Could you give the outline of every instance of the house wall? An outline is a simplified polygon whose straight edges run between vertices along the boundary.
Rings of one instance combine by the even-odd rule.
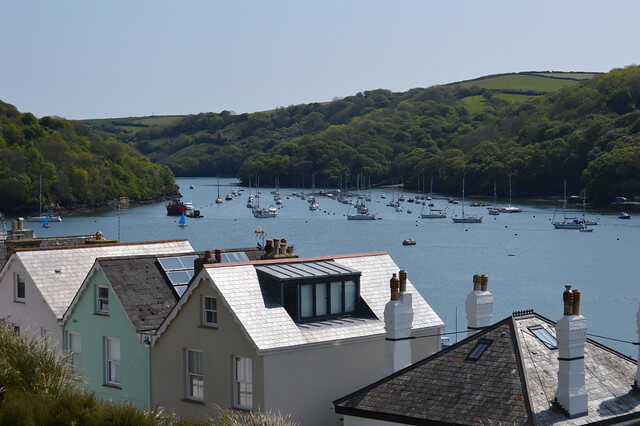
[[[151,367],[152,375],[151,390],[152,406],[173,409],[182,416],[189,417],[213,416],[218,408],[226,409],[233,406],[233,378],[232,361],[234,356],[248,357],[252,359],[253,405],[255,410],[263,407],[263,373],[262,358],[257,355],[255,349],[217,293],[207,280],[199,285],[152,348],[151,355]],[[185,399],[186,391],[185,349],[203,351],[202,358],[204,382],[204,404]],[[218,328],[201,327],[201,309],[202,299],[205,295],[217,298]]]
[[[264,356],[265,409],[284,414],[291,414],[293,420],[304,425],[340,425],[340,415],[334,414],[332,401],[357,390],[383,377],[385,340],[383,336],[376,339],[315,347]],[[440,349],[439,336],[412,340],[412,363],[422,359]],[[438,334],[439,328],[420,330],[419,335]]]
[[[62,350],[62,328],[37,287],[27,273],[22,263],[18,257],[13,255],[4,272],[0,280],[0,318],[5,319],[11,323],[20,327],[21,336],[41,338],[43,329],[49,330],[49,334],[54,340],[58,350]],[[14,291],[14,282],[16,274],[22,275],[25,279],[25,302],[15,302]]]
[[[70,313],[64,326],[65,337],[71,332],[81,333],[81,349],[80,374],[88,389],[94,392],[99,398],[120,403],[128,401],[141,409],[148,409],[148,350],[140,341],[128,318],[104,274],[99,270],[90,277],[77,302]],[[120,338],[120,356],[121,388],[105,385],[105,365],[106,361],[105,344],[105,337]],[[95,304],[96,290],[97,285],[109,287],[109,315],[96,314]],[[65,338],[65,346],[69,343]]]
[[[383,426],[400,425],[400,423],[390,422],[385,421],[381,420],[371,419],[353,416],[343,415],[343,426]]]

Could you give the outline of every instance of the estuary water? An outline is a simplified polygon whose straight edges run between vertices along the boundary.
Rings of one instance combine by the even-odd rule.
[[[196,250],[253,246],[257,243],[254,230],[260,226],[266,230],[267,238],[286,238],[300,256],[309,256],[378,251],[388,251],[398,266],[408,271],[409,278],[446,324],[446,331],[463,330],[466,326],[464,298],[472,288],[472,274],[489,274],[489,288],[494,296],[494,321],[501,320],[517,310],[531,309],[556,321],[563,314],[562,295],[565,283],[582,290],[582,312],[587,319],[590,333],[637,342],[636,314],[640,300],[640,217],[622,221],[613,213],[586,214],[601,223],[590,233],[554,229],[551,223],[555,208],[537,205],[521,205],[523,213],[489,216],[485,207],[465,207],[465,213],[485,216],[481,224],[453,224],[450,218],[454,206],[459,215],[460,206],[449,204],[443,199],[434,199],[436,208],[448,207],[448,219],[419,219],[421,205],[405,202],[403,213],[384,205],[395,195],[392,189],[373,189],[368,208],[384,219],[373,221],[348,221],[345,214],[354,212],[354,208],[325,197],[316,197],[320,209],[310,212],[307,202],[291,195],[296,189],[280,188],[283,203],[276,218],[256,219],[246,205],[249,188],[234,199],[216,206],[217,178],[178,178],[184,200],[192,201],[205,217],[200,219],[187,219],[188,227],[177,227],[178,217],[167,216],[164,203],[131,208],[120,212],[120,241],[133,241],[187,238]],[[47,230],[32,223],[38,236],[90,234],[100,230],[110,239],[116,239],[118,227],[117,211],[106,211],[85,216],[67,217]],[[599,340],[621,352],[636,357],[638,347],[613,341]],[[274,188],[261,188],[260,205],[274,204],[270,191]],[[220,178],[220,195],[224,198],[231,190],[233,181]],[[402,241],[409,238],[417,240],[416,246],[403,246]],[[582,216],[580,210],[570,216]]]

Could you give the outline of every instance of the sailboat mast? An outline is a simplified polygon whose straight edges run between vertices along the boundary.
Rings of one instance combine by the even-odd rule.
[[[566,179],[564,182],[564,186],[563,205],[563,212],[564,220],[566,223],[566,205],[567,201],[566,194]]]
[[[512,202],[512,194],[511,179],[511,175],[509,175],[509,206],[511,206]]]
[[[42,178],[40,174],[39,179],[39,216],[42,217]]]
[[[463,176],[462,193],[462,218],[464,218],[465,217],[464,212],[464,204],[465,186],[465,179]]]

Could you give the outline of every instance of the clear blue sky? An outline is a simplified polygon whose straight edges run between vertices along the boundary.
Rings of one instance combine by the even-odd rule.
[[[397,91],[461,80],[494,73],[529,70],[604,71],[640,62],[640,1],[445,1],[410,0],[234,1],[164,1],[158,0],[98,1],[4,0],[0,1],[0,99],[39,116],[54,114],[69,118],[90,118],[192,113],[225,110],[248,112],[301,103],[329,100],[370,89],[385,88]]]

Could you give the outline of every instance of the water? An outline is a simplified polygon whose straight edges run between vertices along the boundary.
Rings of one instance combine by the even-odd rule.
[[[619,220],[615,214],[596,214],[601,224],[591,233],[552,229],[551,220],[555,209],[543,206],[524,206],[524,213],[489,216],[485,207],[466,207],[466,213],[484,215],[484,224],[455,224],[449,219],[418,219],[422,206],[404,202],[405,212],[398,213],[385,205],[393,195],[393,190],[373,190],[369,208],[385,219],[376,221],[347,221],[348,206],[324,197],[316,197],[321,209],[315,212],[308,209],[308,203],[295,197],[286,198],[295,190],[280,189],[284,204],[277,218],[255,219],[246,207],[248,189],[233,200],[217,205],[213,203],[217,192],[215,178],[179,178],[178,182],[185,200],[190,200],[206,216],[201,219],[187,219],[188,227],[177,227],[178,217],[168,217],[163,203],[133,208],[121,212],[121,241],[131,241],[187,238],[196,250],[256,246],[255,229],[261,225],[266,230],[268,238],[287,238],[300,256],[382,251],[388,251],[399,267],[408,270],[410,279],[446,324],[446,331],[455,331],[466,327],[464,302],[466,295],[472,288],[472,274],[490,275],[489,287],[494,295],[494,321],[501,320],[515,310],[532,309],[554,320],[562,315],[562,293],[568,282],[582,291],[582,311],[588,320],[589,332],[637,342],[636,317],[640,295],[638,280],[640,273],[640,223],[636,217],[628,221]],[[103,231],[106,237],[115,239],[117,235],[117,211],[107,211],[89,216],[69,217],[47,229],[35,228],[38,236],[69,235]],[[637,354],[636,346],[610,341],[602,342],[634,358]],[[261,188],[261,206],[272,204],[271,188]],[[231,189],[231,180],[221,179],[220,193],[223,198]],[[443,200],[434,200],[437,207],[447,206],[451,217],[452,205]],[[416,239],[416,246],[403,246],[402,241],[407,238]],[[379,198],[382,193],[387,194],[387,199]]]

